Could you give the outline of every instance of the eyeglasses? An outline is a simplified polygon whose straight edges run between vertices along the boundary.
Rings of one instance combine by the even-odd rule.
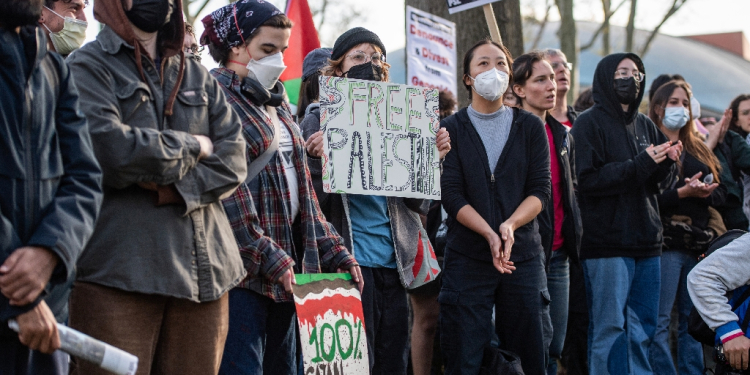
[[[365,52],[361,51],[356,51],[346,56],[350,59],[357,65],[363,64],[371,60],[373,64],[378,65],[385,61],[385,57],[379,53],[374,53],[369,57]]]
[[[557,70],[559,67],[564,66],[567,70],[572,71],[573,68],[573,64],[569,62],[563,62],[565,63],[559,62],[553,62],[555,63],[551,63],[551,68],[552,66],[553,70]]]
[[[645,79],[645,74],[641,72],[636,69],[631,71],[626,68],[622,68],[624,69],[620,69],[615,72],[615,79],[622,79],[626,78],[633,77],[639,82],[641,82]]]

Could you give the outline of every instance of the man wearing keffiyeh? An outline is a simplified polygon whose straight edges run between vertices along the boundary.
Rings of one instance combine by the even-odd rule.
[[[227,96],[227,101],[240,116],[247,147],[247,164],[259,158],[273,143],[278,143],[278,149],[257,176],[249,176],[233,195],[223,202],[249,276],[229,293],[230,318],[229,329],[220,374],[296,374],[296,322],[292,291],[295,273],[310,273],[348,271],[362,287],[361,273],[358,265],[345,246],[344,241],[326,220],[320,209],[308,168],[304,141],[284,96],[284,89],[278,78],[284,69],[282,53],[287,48],[292,25],[288,18],[274,6],[261,0],[242,0],[218,9],[202,20],[205,27],[201,40],[220,67],[211,71]],[[255,240],[266,235],[270,240],[257,247]]]

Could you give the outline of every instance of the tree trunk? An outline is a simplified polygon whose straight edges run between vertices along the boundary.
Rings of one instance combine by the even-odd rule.
[[[604,56],[611,54],[610,37],[610,30],[609,28],[610,24],[610,20],[608,16],[611,11],[611,0],[602,0],[603,9],[605,18],[602,33],[602,52]]]
[[[560,29],[558,31],[558,35],[560,42],[560,48],[567,57],[567,61],[573,64],[573,69],[571,72],[571,89],[568,93],[568,101],[572,104],[578,95],[579,87],[579,81],[578,76],[579,68],[578,63],[580,51],[579,41],[577,35],[577,30],[573,12],[574,5],[572,0],[556,0],[561,19]]]
[[[458,91],[458,100],[461,107],[469,105],[468,91],[463,88],[463,56],[470,47],[480,40],[490,38],[489,30],[486,24],[482,7],[476,8],[449,15],[446,0],[406,0],[405,5],[410,6],[456,23],[456,41],[457,57],[456,72]],[[514,57],[522,54],[524,50],[523,43],[522,20],[520,14],[520,0],[504,0],[492,3],[495,15],[498,22],[503,42]]]
[[[626,43],[625,50],[628,52],[634,52],[634,44],[635,20],[637,4],[637,0],[631,0],[631,6],[628,23],[626,29]]]

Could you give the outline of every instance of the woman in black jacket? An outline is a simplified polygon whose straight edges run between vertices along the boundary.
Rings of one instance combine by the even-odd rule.
[[[546,288],[542,243],[536,218],[550,199],[550,179],[548,143],[542,120],[525,111],[504,106],[501,99],[511,77],[512,57],[504,46],[485,39],[470,48],[464,58],[464,85],[469,91],[471,105],[440,123],[451,133],[452,151],[444,159],[442,179],[442,201],[450,218],[444,264],[443,285],[439,297],[441,312],[441,341],[447,374],[478,374],[484,349],[489,348],[492,337],[492,310],[496,310],[495,327],[501,349],[510,350],[520,356],[524,371],[528,375],[544,375],[551,327],[549,320],[549,295]]]
[[[645,78],[644,65],[637,55],[630,53],[608,55],[600,61],[595,72],[593,84],[594,106],[577,117],[572,133],[576,141],[576,171],[578,179],[578,196],[583,228],[580,256],[583,262],[589,306],[589,369],[591,374],[609,374],[609,368],[626,366],[630,373],[651,373],[648,348],[655,331],[659,301],[659,282],[662,233],[656,196],[659,192],[659,183],[669,175],[683,147],[679,143],[672,145],[647,116],[638,113],[638,107],[644,95],[642,84]]]
[[[680,374],[702,374],[703,367],[702,345],[690,336],[687,329],[689,315],[693,305],[687,290],[687,275],[697,263],[697,255],[708,250],[708,243],[718,235],[714,230],[709,228],[709,207],[722,204],[726,195],[726,186],[718,184],[719,180],[720,162],[707,146],[698,138],[690,115],[691,111],[690,100],[691,92],[686,82],[673,80],[663,85],[656,91],[650,104],[649,116],[671,141],[681,141],[685,149],[674,177],[662,184],[664,191],[657,197],[664,230],[664,244],[661,260],[661,285],[658,320],[650,357],[654,374],[677,375],[669,344],[669,330],[672,307],[676,303],[679,317],[678,350],[678,366]]]
[[[570,279],[569,268],[569,259],[578,261],[578,248],[582,232],[580,215],[575,194],[575,186],[577,182],[575,177],[574,144],[567,127],[558,121],[551,112],[556,105],[560,92],[556,87],[556,74],[544,53],[533,51],[520,56],[514,61],[513,68],[514,81],[513,86],[514,92],[520,100],[521,108],[530,112],[545,121],[545,129],[549,143],[552,199],[538,218],[539,228],[546,259],[548,289],[551,297],[550,314],[553,330],[553,335],[549,350],[550,363],[547,368],[547,374],[557,374],[557,362],[561,357],[567,329]]]

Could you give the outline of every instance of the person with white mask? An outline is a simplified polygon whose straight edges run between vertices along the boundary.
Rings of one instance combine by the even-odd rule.
[[[272,4],[259,0],[238,2],[219,8],[202,20],[205,30],[200,39],[201,44],[208,45],[210,55],[220,66],[210,71],[227,97],[228,105],[238,114],[247,149],[248,176],[233,195],[222,201],[249,275],[229,292],[229,330],[219,374],[292,374],[297,372],[297,336],[295,307],[292,291],[296,273],[349,272],[362,290],[363,280],[359,266],[332,225],[325,220],[317,201],[310,173],[304,140],[284,95],[284,85],[278,80],[285,67],[282,54],[288,47],[292,22]]]
[[[452,151],[446,155],[441,178],[442,202],[450,218],[446,245],[442,288],[439,295],[441,342],[445,363],[446,374],[477,374],[483,362],[483,356],[493,353],[490,348],[494,330],[499,340],[499,348],[517,354],[526,375],[544,375],[552,328],[549,318],[550,297],[547,288],[543,248],[537,216],[551,200],[549,144],[543,121],[530,112],[505,106],[501,98],[513,77],[511,55],[503,45],[483,39],[468,50],[463,63],[463,81],[472,104],[440,122],[450,133]],[[493,307],[496,313],[493,327]]]
[[[727,187],[720,183],[720,162],[702,141],[693,127],[691,91],[684,81],[673,80],[662,85],[654,94],[649,107],[649,117],[671,142],[682,141],[684,151],[673,176],[662,183],[662,193],[657,196],[663,229],[663,246],[661,258],[661,273],[659,311],[655,334],[650,346],[650,361],[654,374],[701,374],[704,368],[701,344],[688,334],[688,320],[693,304],[687,291],[687,275],[697,263],[698,255],[706,251],[710,242],[726,229],[713,226],[709,207],[716,207],[723,203],[727,194]],[[674,304],[678,312],[679,322],[676,369],[672,357],[669,340],[670,319]]]
[[[89,0],[46,0],[39,21],[47,36],[48,44],[48,48],[64,56],[67,56],[82,45],[86,37],[86,31],[88,24],[84,11],[85,7],[89,5]]]

